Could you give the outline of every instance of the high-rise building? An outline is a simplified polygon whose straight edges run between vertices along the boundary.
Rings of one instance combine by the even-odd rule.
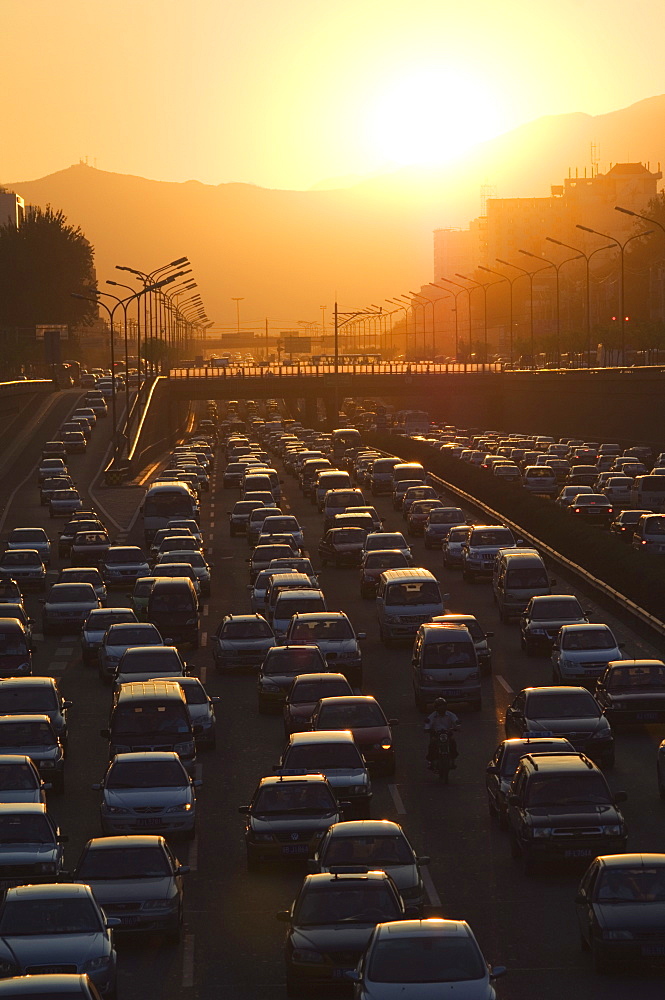
[[[0,191],[0,225],[13,225],[18,228],[24,220],[25,214],[25,205],[22,197],[12,192]]]

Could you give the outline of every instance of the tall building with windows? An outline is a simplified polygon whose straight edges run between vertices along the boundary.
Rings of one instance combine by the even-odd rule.
[[[17,228],[21,225],[25,217],[25,205],[22,197],[12,192],[0,191],[0,225],[13,225]]]

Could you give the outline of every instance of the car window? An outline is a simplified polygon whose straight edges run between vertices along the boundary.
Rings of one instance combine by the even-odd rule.
[[[352,883],[343,883],[338,886],[332,883],[314,891],[304,890],[299,898],[294,915],[294,923],[300,926],[312,926],[343,923],[368,923],[373,925],[379,922],[393,920],[401,914],[395,897],[383,882],[360,883],[357,887]]]
[[[183,766],[176,760],[152,761],[121,761],[111,767],[105,783],[107,788],[117,789],[129,788],[181,787],[188,784],[189,780]]]
[[[362,769],[366,768],[357,747],[353,744],[345,742],[343,743],[324,743],[292,746],[287,750],[284,760],[284,767],[289,769],[294,768],[302,768],[306,770],[313,770],[317,768]]]
[[[160,877],[172,874],[172,868],[164,851],[159,847],[137,847],[123,846],[119,848],[108,848],[100,849],[90,848],[86,850],[76,872],[77,879],[83,881],[90,879],[103,880]]]
[[[583,773],[572,773],[559,775],[545,774],[532,776],[527,787],[527,805],[532,806],[563,806],[579,804],[611,804],[612,797],[604,778],[599,772],[587,771]]]
[[[578,631],[565,631],[562,636],[562,649],[579,651],[600,649],[612,649],[617,645],[613,635],[609,630],[599,629],[585,629]]]
[[[544,693],[532,692],[529,696],[527,705],[525,710],[528,718],[533,719],[598,718],[601,713],[599,706],[591,694],[585,691]]]
[[[479,950],[473,941],[467,938],[447,936],[412,936],[378,941],[371,952],[367,975],[370,982],[404,984],[430,984],[462,982],[485,979],[487,970]]]
[[[45,814],[25,814],[6,812],[0,814],[0,841],[3,845],[20,843],[53,844],[55,838],[54,831]],[[10,786],[15,788],[20,786]]]
[[[44,936],[70,934],[99,933],[103,929],[98,911],[90,899],[21,899],[13,898],[2,907],[0,918],[0,935],[17,936]]]

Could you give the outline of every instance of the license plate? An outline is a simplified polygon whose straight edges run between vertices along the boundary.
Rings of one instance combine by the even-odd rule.
[[[287,855],[307,855],[309,852],[309,844],[298,844],[294,845],[286,845],[282,847],[282,854]]]
[[[348,968],[334,968],[332,971],[332,975],[334,979],[347,979],[350,973],[355,970]]]
[[[454,689],[446,689],[446,697],[462,697],[464,692],[462,690]]]
[[[665,955],[665,944],[661,944],[645,945],[647,944],[641,946],[641,954],[646,957],[655,956],[661,956]]]
[[[638,721],[652,721],[657,720],[658,714],[655,710],[650,712],[641,712],[637,713],[636,717]]]
[[[132,926],[137,924],[139,920],[138,916],[132,915],[128,916],[121,916],[120,918],[122,926]]]
[[[137,826],[144,827],[159,827],[162,823],[161,817],[149,817],[145,818],[138,818],[136,821]]]
[[[569,849],[564,852],[564,858],[584,858],[594,856],[597,852],[590,848],[586,848],[584,849]]]

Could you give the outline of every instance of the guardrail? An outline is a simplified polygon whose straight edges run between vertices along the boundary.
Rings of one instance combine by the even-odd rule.
[[[332,365],[289,364],[285,362],[268,366],[231,364],[225,367],[196,367],[172,368],[169,373],[169,378],[178,379],[219,379],[244,377],[251,378],[318,376],[342,375],[421,375],[463,373],[493,374],[502,372],[504,366],[500,363],[484,364],[443,363],[427,362],[383,363],[360,365],[339,365],[337,369]]]

